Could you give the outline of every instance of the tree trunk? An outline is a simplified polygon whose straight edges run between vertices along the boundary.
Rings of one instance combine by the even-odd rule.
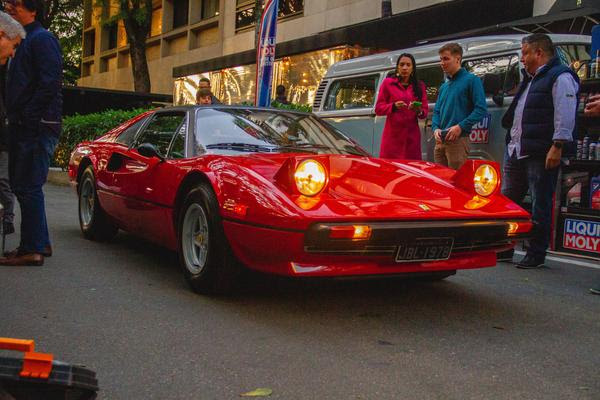
[[[147,61],[146,54],[146,46],[145,39],[139,42],[135,41],[138,43],[130,42],[130,52],[132,71],[134,83],[134,92],[151,93],[151,85]]]

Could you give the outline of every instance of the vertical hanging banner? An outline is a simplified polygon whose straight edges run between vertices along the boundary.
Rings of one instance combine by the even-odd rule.
[[[279,0],[267,0],[260,20],[259,37],[259,42],[257,47],[256,78],[255,106],[266,107],[270,106],[273,71],[275,60],[276,36],[278,9]]]

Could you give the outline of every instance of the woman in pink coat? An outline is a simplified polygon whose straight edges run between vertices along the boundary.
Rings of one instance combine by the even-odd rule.
[[[375,107],[376,115],[387,117],[383,133],[380,151],[380,158],[421,160],[421,136],[417,118],[423,119],[427,117],[428,108],[426,88],[423,82],[417,79],[415,59],[411,54],[406,53],[399,56],[395,73],[386,78],[382,84]]]

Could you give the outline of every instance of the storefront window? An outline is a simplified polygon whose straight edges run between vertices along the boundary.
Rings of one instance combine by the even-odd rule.
[[[369,54],[369,50],[355,47],[344,46],[335,48],[311,52],[278,59],[275,64],[273,73],[272,98],[275,98],[275,89],[277,85],[285,85],[288,101],[297,104],[312,104],[318,85],[330,66],[339,61],[357,57]],[[255,86],[256,73],[255,64],[242,66],[185,77],[175,81],[175,90],[174,97],[176,104],[194,104],[198,81],[201,76],[205,76],[211,80],[213,94],[226,104],[253,103]]]

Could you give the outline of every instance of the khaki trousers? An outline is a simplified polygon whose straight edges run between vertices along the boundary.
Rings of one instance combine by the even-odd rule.
[[[468,158],[469,148],[469,137],[461,137],[451,142],[444,142],[442,143],[436,142],[434,150],[434,160],[435,162],[449,167],[455,169],[459,169],[465,162]]]

